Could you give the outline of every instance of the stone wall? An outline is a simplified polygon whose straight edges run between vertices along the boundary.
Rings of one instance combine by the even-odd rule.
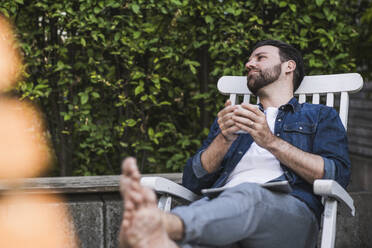
[[[55,178],[39,178],[26,180],[23,187],[29,194],[44,193],[48,190],[49,194],[58,194],[65,197],[65,202],[61,202],[53,203],[51,207],[68,207],[72,220],[70,224],[71,230],[66,230],[71,236],[75,233],[80,241],[80,247],[85,248],[112,248],[117,247],[117,237],[120,223],[123,211],[123,205],[122,200],[118,191],[119,176],[100,176],[98,177],[77,177]],[[349,213],[344,206],[341,206],[339,213],[338,222],[336,248],[371,247],[372,239],[372,192],[351,192],[351,195],[355,201],[356,211],[356,217],[351,217]],[[179,183],[181,178],[181,174],[161,174],[164,176]],[[0,182],[0,190],[6,192],[6,184]],[[66,248],[72,247],[67,245]]]

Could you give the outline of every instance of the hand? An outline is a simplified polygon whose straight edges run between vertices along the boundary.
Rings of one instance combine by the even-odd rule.
[[[227,100],[225,104],[225,108],[220,111],[217,116],[218,116],[218,124],[221,130],[222,135],[226,141],[230,142],[234,141],[237,137],[236,133],[240,128],[235,125],[235,121],[231,118],[234,116],[234,112],[237,108],[237,106],[232,106],[230,100]]]
[[[264,113],[255,105],[243,103],[240,108],[236,108],[232,117],[236,127],[240,129],[249,133],[253,138],[258,145],[266,149],[276,138],[272,133],[267,123],[266,117]]]

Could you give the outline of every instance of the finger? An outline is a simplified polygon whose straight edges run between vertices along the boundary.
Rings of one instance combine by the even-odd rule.
[[[232,126],[225,130],[225,132],[230,134],[234,134],[240,130],[240,128],[235,125]]]
[[[226,115],[233,112],[237,107],[238,106],[228,106],[226,107],[220,111],[219,112],[217,115],[218,118],[222,118]]]
[[[223,131],[224,135],[227,135],[231,133],[229,130],[230,128],[235,126],[235,120],[234,122],[231,118],[231,120],[219,124],[221,131],[222,133]]]
[[[230,100],[228,99],[225,103],[225,107],[230,106],[232,104]]]
[[[258,105],[255,105],[247,103],[243,103],[242,105],[241,103],[242,108],[246,109],[254,113],[259,116],[264,115],[264,114],[260,109]]]
[[[250,134],[252,134],[254,130],[255,129],[253,129],[248,126],[244,125],[240,123],[236,123],[236,127],[240,130],[242,130],[248,132]]]
[[[232,120],[232,118],[234,115],[234,113],[232,112],[230,113],[229,113],[225,115],[220,118],[219,117],[219,122],[222,124],[224,124]]]
[[[234,122],[237,123],[247,126],[251,128],[253,128],[254,124],[255,124],[255,120],[253,118],[237,116],[235,115],[233,118]]]
[[[249,110],[242,108],[238,108],[234,111],[233,115],[234,114],[233,120],[235,120],[235,118],[234,117],[238,116],[245,118],[248,118],[254,121],[256,121],[258,117],[255,113]]]

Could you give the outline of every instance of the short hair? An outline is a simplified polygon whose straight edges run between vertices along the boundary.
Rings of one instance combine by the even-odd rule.
[[[299,50],[298,50],[289,44],[286,43],[282,41],[276,40],[264,40],[255,44],[255,45],[252,50],[252,52],[256,49],[262,46],[268,46],[266,45],[277,47],[279,50],[279,54],[281,62],[285,62],[289,60],[293,60],[296,64],[296,68],[293,75],[293,91],[296,91],[300,85],[304,77],[304,64],[302,56]]]

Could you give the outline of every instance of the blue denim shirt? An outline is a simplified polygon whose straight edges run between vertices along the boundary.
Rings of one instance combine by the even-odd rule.
[[[296,98],[292,98],[288,103],[280,107],[275,122],[274,134],[298,148],[306,152],[319,155],[324,159],[324,179],[331,179],[336,180],[344,189],[348,185],[350,178],[350,162],[349,158],[346,132],[337,112],[332,108],[323,105],[303,103],[299,104]],[[201,189],[220,187],[224,185],[229,175],[234,169],[254,140],[249,134],[240,134],[231,146],[222,161],[219,170],[209,174],[202,166],[200,157],[202,153],[220,132],[216,119],[212,125],[208,136],[196,154],[188,160],[184,170],[182,184],[195,193],[200,194]],[[320,197],[313,194],[313,189],[312,185],[306,181],[283,163],[281,165],[284,175],[291,185],[293,189],[291,194],[295,197],[305,202],[314,213],[319,221],[323,208]]]

